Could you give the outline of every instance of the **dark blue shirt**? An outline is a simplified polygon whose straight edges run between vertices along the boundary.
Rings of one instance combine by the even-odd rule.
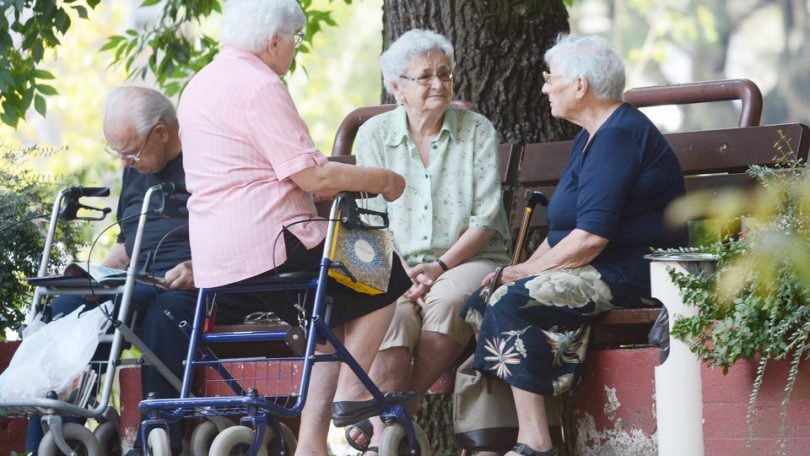
[[[153,263],[147,266],[148,271],[160,276],[181,262],[191,259],[191,253],[188,238],[188,212],[186,208],[187,195],[178,195],[167,203],[169,216],[149,215],[146,223],[139,256],[139,269],[143,267],[148,256]],[[131,257],[144,196],[146,191],[152,186],[163,183],[185,182],[184,173],[181,154],[172,160],[159,172],[152,174],[142,174],[131,168],[124,168],[121,194],[118,202],[117,215],[121,229],[117,242],[125,244],[127,254]],[[160,204],[159,191],[150,200],[150,211],[155,210]]]
[[[625,103],[615,110],[596,132],[586,149],[589,133],[583,129],[574,140],[568,165],[550,201],[547,212],[549,227],[548,241],[552,247],[576,228],[609,239],[607,246],[591,263],[600,273],[613,292],[615,303],[621,305],[638,305],[638,297],[650,295],[649,263],[642,258],[653,247],[661,248],[687,245],[685,230],[672,231],[663,225],[662,213],[670,202],[685,192],[681,168],[675,154],[658,129],[637,108]]]

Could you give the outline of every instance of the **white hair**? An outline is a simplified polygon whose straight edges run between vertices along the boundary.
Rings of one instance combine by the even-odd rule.
[[[570,82],[579,77],[583,77],[588,80],[591,89],[597,98],[609,101],[621,101],[625,85],[625,71],[623,62],[607,39],[594,35],[579,37],[568,35],[561,35],[554,46],[547,50],[543,57],[549,66],[555,65],[558,72]]]
[[[301,8],[296,0],[229,0],[225,2],[221,25],[221,43],[232,45],[244,51],[257,54],[266,48],[268,42],[276,33],[295,33],[304,27],[306,23],[306,18]]]
[[[154,126],[161,121],[170,126],[177,123],[176,111],[171,101],[158,91],[150,88],[133,86],[122,86],[112,90],[105,99],[103,119],[105,125],[112,124],[119,128],[122,119],[129,119],[139,138],[143,141]]]
[[[429,30],[413,29],[406,32],[393,42],[388,49],[382,55],[380,61],[383,78],[383,85],[388,92],[392,93],[390,83],[402,76],[414,58],[426,55],[437,50],[444,54],[452,71],[454,67],[454,49],[448,38]]]

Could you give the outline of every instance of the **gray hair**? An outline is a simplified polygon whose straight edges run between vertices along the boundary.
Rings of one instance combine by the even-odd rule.
[[[400,77],[414,58],[425,55],[436,50],[442,52],[447,59],[451,72],[454,67],[454,48],[448,39],[444,36],[428,30],[413,29],[408,31],[395,40],[382,55],[380,61],[383,78],[383,84],[386,90],[392,94],[390,83]]]
[[[586,77],[595,96],[600,99],[610,101],[621,101],[625,85],[625,73],[623,61],[614,50],[608,40],[599,36],[593,35],[578,37],[570,35],[561,35],[554,46],[547,50],[544,56],[545,61],[549,66],[554,64],[559,72],[570,82],[579,77]]]
[[[114,89],[110,92],[105,101],[103,118],[105,125],[129,118],[139,138],[143,141],[154,126],[161,120],[169,126],[177,124],[177,117],[175,109],[171,101],[158,91],[150,88],[131,86],[122,86]],[[115,126],[120,127],[120,123]]]
[[[229,0],[225,3],[221,26],[221,43],[232,45],[244,51],[256,54],[262,52],[273,35],[280,33],[294,33],[303,28],[306,23],[306,18],[301,8],[296,0]]]

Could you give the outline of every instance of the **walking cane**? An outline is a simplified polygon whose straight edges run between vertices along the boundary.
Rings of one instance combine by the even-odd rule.
[[[515,245],[513,257],[510,266],[519,263],[520,256],[526,240],[531,219],[533,213],[535,208],[538,203],[542,204],[544,207],[548,205],[548,199],[541,191],[526,190],[525,197],[527,202],[525,207],[521,225]],[[489,289],[487,288],[486,299],[497,289],[503,269],[507,266],[502,266],[497,268]]]
[[[520,256],[524,246],[533,212],[538,203],[542,204],[544,207],[548,205],[548,199],[541,191],[526,190],[525,197],[527,201],[524,209],[524,213],[521,225],[516,242],[511,265],[519,263]]]

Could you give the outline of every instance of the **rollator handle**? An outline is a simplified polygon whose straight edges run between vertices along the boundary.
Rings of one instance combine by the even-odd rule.
[[[360,194],[353,192],[343,193],[343,197],[340,201],[340,220],[343,225],[351,229],[386,229],[389,225],[389,221],[387,212],[382,212],[360,207],[357,206],[356,199]],[[380,224],[371,224],[365,223],[361,217],[363,215],[367,215],[379,217]],[[363,197],[367,196],[363,193]]]
[[[63,191],[64,195],[62,204],[59,210],[59,217],[64,220],[103,220],[107,214],[111,212],[111,208],[101,208],[85,205],[78,200],[83,197],[104,197],[109,196],[111,190],[107,187],[91,187],[75,186],[67,188]],[[79,209],[99,212],[102,214],[95,216],[78,216]]]
[[[161,184],[159,189],[161,196],[159,207],[155,209],[155,213],[161,215],[168,217],[182,213],[187,213],[184,207],[181,208],[183,202],[176,197],[179,195],[188,195],[188,193],[184,182],[170,182]]]
[[[189,193],[186,187],[185,182],[173,182],[161,184],[161,191],[165,194],[171,195],[176,194],[185,194]]]

